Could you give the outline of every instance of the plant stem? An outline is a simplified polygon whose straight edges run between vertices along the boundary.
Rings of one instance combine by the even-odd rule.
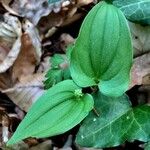
[[[95,113],[98,118],[100,115],[96,109],[94,107],[93,109],[94,114]]]

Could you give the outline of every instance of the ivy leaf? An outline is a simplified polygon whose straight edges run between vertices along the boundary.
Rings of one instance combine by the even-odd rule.
[[[125,95],[122,96],[117,98],[113,98],[107,97],[99,93],[98,92],[95,96],[94,94],[95,102],[95,106],[100,115],[100,117],[96,117],[96,116],[92,111],[89,115],[84,121],[77,135],[76,142],[78,144],[84,147],[89,147],[102,148],[118,146],[126,141],[140,140],[141,141],[147,142],[150,138],[150,125],[149,127],[150,121],[150,106],[144,105],[133,108],[131,106],[127,96]]]
[[[50,60],[51,68],[50,68],[45,76],[46,78],[45,82],[44,80],[45,89],[48,89],[59,82],[64,80],[72,78],[70,76],[70,71],[68,67],[68,61],[66,55],[59,54],[55,54]]]
[[[143,24],[150,24],[150,1],[148,0],[114,0],[113,3],[113,4],[121,9],[127,18],[131,21],[135,22],[139,22]]]
[[[7,145],[11,145],[16,143],[26,138],[31,137],[42,138],[56,135],[61,134],[67,131],[72,128],[79,123],[87,116],[89,112],[93,107],[93,99],[91,95],[82,93],[80,88],[71,80],[66,80],[64,81],[59,83],[48,90],[43,94],[31,108],[19,126],[14,134],[8,142]]]
[[[144,145],[144,150],[150,150],[150,142],[149,142]]]
[[[86,87],[96,85],[98,85],[101,92],[106,95],[111,96],[120,96],[128,89],[130,74],[129,76],[132,63],[132,53],[131,38],[127,22],[123,14],[119,9],[112,5],[105,2],[101,2],[95,6],[90,12],[85,19],[81,27],[80,32],[75,44],[71,53],[70,68],[71,75],[73,79],[78,85],[82,87]]]

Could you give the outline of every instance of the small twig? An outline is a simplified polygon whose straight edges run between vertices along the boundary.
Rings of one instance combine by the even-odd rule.
[[[94,114],[95,113],[98,118],[100,115],[96,109],[94,107],[93,109]]]

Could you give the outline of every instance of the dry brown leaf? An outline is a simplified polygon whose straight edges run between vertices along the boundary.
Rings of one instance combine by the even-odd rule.
[[[43,16],[47,16],[50,12],[54,11],[55,13],[59,12],[62,6],[62,3],[67,0],[60,0],[60,2],[50,4],[49,5],[47,0],[39,0],[41,1],[33,0],[29,0],[31,1],[25,0],[13,0],[15,1],[10,0],[4,1],[6,0],[2,0],[2,3],[6,10],[11,13],[17,15],[24,17],[28,19],[35,25],[36,25],[41,18]]]
[[[7,88],[7,93],[11,100],[15,103],[21,108],[26,111],[39,96],[43,91],[42,87],[41,89],[42,83],[37,85],[38,79],[37,81],[37,76],[33,75],[32,79],[32,83],[29,75],[32,75],[35,70],[35,66],[36,68],[37,63],[39,63],[41,55],[41,42],[37,31],[33,24],[26,20],[23,22],[23,26],[21,26],[21,24],[16,17],[12,16],[8,14],[4,14],[4,22],[1,22],[1,29],[0,34],[1,38],[0,53],[1,58],[0,71],[4,73],[0,73],[0,90],[4,92]],[[25,33],[22,34],[22,27],[25,32]],[[26,77],[24,76],[29,77],[28,80],[23,78],[25,78]],[[10,69],[9,69],[12,65],[14,66]],[[12,47],[11,49],[11,45],[13,45]],[[6,72],[4,71],[9,70]],[[27,81],[30,80],[30,82]]]
[[[12,78],[15,80],[20,80],[20,79],[22,75],[26,75],[33,74],[35,70],[35,68],[38,62],[39,58],[37,58],[37,54],[36,51],[28,34],[26,34],[26,33],[22,35],[21,40],[22,45],[21,46],[21,50],[18,57],[15,62],[12,69]]]
[[[25,19],[23,22],[23,30],[24,30],[26,34],[28,34],[32,42],[32,44],[34,47],[36,51],[37,62],[38,60],[39,62],[42,54],[41,53],[41,41],[38,30],[37,29],[29,20]]]
[[[1,50],[0,57],[2,58],[4,55],[4,59],[2,60],[1,58],[0,68],[0,73],[4,72],[10,68],[13,64],[17,57],[20,51],[21,43],[21,41],[20,41],[22,33],[21,28],[21,24],[17,18],[13,16],[8,15],[10,14],[5,14],[4,17],[4,22],[0,22],[0,26],[1,30],[0,31],[0,35],[2,43],[0,43]],[[10,50],[10,46],[11,44],[12,48]]]
[[[36,65],[40,62],[41,52],[41,42],[37,30],[32,23],[31,24],[28,20],[24,20],[23,23],[22,27],[25,32],[21,35],[21,39],[22,40],[18,41],[21,46],[22,47],[17,49],[20,51],[20,52],[17,58],[16,59],[14,64],[12,68],[12,73],[13,71],[12,78],[15,80],[13,81],[18,80],[20,79],[22,75],[26,75],[33,74],[33,73],[35,70]],[[11,51],[10,52],[11,54]]]
[[[62,26],[66,26],[72,24],[74,22],[80,19],[84,16],[84,13],[75,13],[75,14],[73,14],[73,16],[71,17],[69,16],[69,14],[68,14],[68,18],[63,22]],[[72,13],[72,12],[71,12]],[[71,15],[72,15],[72,14]]]
[[[135,60],[134,58],[134,63],[132,69],[131,79],[132,77],[131,82],[130,88],[134,86],[135,85],[140,85],[144,84],[144,80],[143,80],[146,75],[150,74],[150,53],[148,53],[143,55],[139,57],[138,56]]]
[[[1,2],[3,6],[9,13],[19,16],[20,15],[16,12],[10,7],[9,6],[9,5],[12,0],[1,0]]]
[[[50,57],[48,56],[44,58],[43,57],[43,61],[41,61],[37,71],[37,73],[42,73],[47,72],[50,68],[51,66],[50,61]]]
[[[6,17],[5,22],[2,22],[1,26],[3,27],[1,31],[0,30],[0,35],[4,35],[5,41],[3,41],[4,44],[6,40],[9,42],[15,42],[15,46],[11,49],[8,47],[4,48],[5,44],[2,45],[0,50],[5,58],[4,60],[1,59],[2,63],[0,64],[0,68],[4,71],[8,70],[8,71],[0,74],[0,90],[6,93],[11,100],[22,109],[26,111],[27,111],[34,101],[36,101],[39,96],[43,93],[43,84],[42,82],[43,78],[38,78],[44,75],[35,74],[34,76],[33,74],[35,70],[36,65],[40,62],[41,54],[41,42],[37,30],[32,23],[31,23],[27,20],[23,21],[22,27],[20,22],[19,27],[19,29],[17,25],[19,21],[14,17],[7,14]],[[17,49],[18,54],[16,55],[14,51],[14,47]],[[12,60],[8,58],[13,55],[13,59],[13,63]],[[23,35],[21,31],[23,27],[24,32]],[[15,41],[16,37],[20,37]],[[10,62],[11,62],[13,64],[9,65]],[[17,32],[11,32],[15,30]],[[5,69],[6,67],[7,64],[7,69]],[[6,45],[7,47],[7,42]],[[10,61],[9,63],[8,60]],[[12,66],[11,68],[9,67]]]
[[[60,40],[60,46],[63,51],[66,51],[66,49],[68,46],[69,45],[74,43],[75,41],[75,40],[70,34],[64,33],[62,35],[61,33]]]
[[[77,5],[80,6],[84,6],[89,4],[95,1],[93,0],[77,0]]]
[[[41,34],[45,33],[50,29],[53,27],[57,26],[58,27],[63,23],[65,15],[64,17],[64,14],[58,13],[59,14],[52,13],[50,14],[46,17],[43,17],[40,21],[38,25],[38,28]]]
[[[46,38],[48,38],[52,36],[57,30],[57,28],[56,27],[52,27],[52,28],[48,30],[48,31],[45,35]]]
[[[150,26],[142,26],[142,25],[129,22],[130,29],[131,31],[133,44],[134,50],[134,56],[138,56],[150,51]]]
[[[0,132],[1,130],[0,135],[1,133],[0,142],[0,146],[2,146],[8,141],[10,133],[9,130],[10,120],[7,112],[5,108],[1,107],[0,108],[0,120],[1,128]]]
[[[43,85],[44,74],[33,74],[35,75],[30,75],[22,77],[19,83],[15,84],[12,88],[9,88],[1,91],[6,94],[7,94],[8,97],[18,106],[23,110],[27,112],[28,110],[31,106],[43,93],[44,92]]]
[[[144,76],[143,80],[143,84],[146,85],[150,85],[150,72],[148,75]]]
[[[51,150],[52,148],[52,141],[51,140],[47,140],[47,141],[41,143],[37,145],[30,148],[29,150]]]
[[[29,107],[42,95],[44,91],[43,86],[44,74],[38,73],[32,75],[22,76],[21,75],[20,82],[16,83],[15,84],[11,78],[12,77],[11,73],[12,74],[10,71],[2,74],[0,74],[0,91],[4,93],[19,107],[23,110],[26,111],[28,111]]]
[[[11,67],[15,61],[20,51],[21,41],[20,42],[20,37],[19,37],[14,44],[14,45],[10,51],[7,56],[4,60],[0,65],[0,73],[2,73],[9,69]]]
[[[83,1],[85,0],[78,1],[80,0],[76,1],[72,0],[69,5],[65,6],[65,5],[63,6],[61,11],[60,12],[56,14],[57,13],[52,13],[45,17],[44,17],[39,21],[38,26],[40,33],[43,34],[43,33],[46,34],[46,38],[47,37],[47,33],[45,32],[49,32],[48,31],[55,27],[59,27],[62,26],[60,27],[66,26],[78,20],[82,17],[87,13],[85,10],[80,9],[80,13],[77,9],[81,7],[81,5],[87,5],[94,1],[92,0]],[[62,4],[62,5],[69,2],[67,2],[67,1]]]
[[[8,71],[4,73],[0,73],[0,91],[13,87],[14,84],[11,78],[11,73],[12,72]]]
[[[0,64],[4,61],[10,49],[9,48],[6,44],[7,41],[6,41],[2,39],[0,39]]]
[[[13,145],[10,147],[3,146],[2,149],[5,150],[29,150],[29,147],[27,143],[26,145],[26,143],[22,141],[18,143]]]
[[[84,14],[85,13],[78,13],[77,11],[77,7],[73,5],[72,4],[72,8],[70,5],[69,9],[65,10],[63,10],[59,13],[55,14],[57,13],[52,13],[47,16],[42,18],[39,23],[38,26],[38,28],[40,32],[40,34],[45,34],[47,35],[49,30],[50,30],[55,27],[57,28],[60,27],[66,26],[80,19]],[[44,36],[45,38],[45,35]]]

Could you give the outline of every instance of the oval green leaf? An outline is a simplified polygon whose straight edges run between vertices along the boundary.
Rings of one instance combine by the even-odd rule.
[[[11,145],[16,143],[26,138],[31,137],[41,138],[46,137],[52,136],[64,133],[65,132],[72,128],[79,123],[87,116],[89,112],[93,107],[93,99],[91,95],[87,94],[85,94],[85,95],[81,93],[81,89],[71,80],[66,80],[64,81],[59,83],[50,89],[45,92],[37,101],[31,108],[21,123],[12,137],[8,142],[7,145]]]
[[[113,96],[119,96],[123,94],[127,90],[129,83],[130,75],[130,71],[132,63],[132,51],[131,38],[127,22],[123,14],[119,9],[112,5],[105,2],[101,2],[95,6],[89,13],[85,19],[81,27],[80,32],[75,44],[71,53],[70,67],[71,75],[73,79],[78,85],[82,87],[86,87],[95,85],[99,85],[100,91],[106,95]]]
[[[146,105],[136,106],[138,107],[132,108],[131,106],[127,96],[125,95],[115,98],[106,97],[100,93],[98,93],[94,95],[95,104],[95,108],[100,115],[98,118],[92,111],[83,122],[82,126],[81,126],[76,139],[76,143],[83,147],[104,148],[117,146],[124,143],[126,141],[132,142],[135,140],[146,142],[150,140],[150,125],[149,127],[150,121],[150,106]]]
[[[115,6],[119,7],[124,14],[130,21],[137,22],[144,24],[149,24],[150,26],[150,0],[114,0],[113,3]]]

